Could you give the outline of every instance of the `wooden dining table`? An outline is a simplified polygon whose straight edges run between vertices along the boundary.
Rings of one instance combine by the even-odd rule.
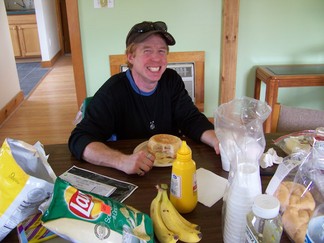
[[[149,215],[150,205],[151,201],[156,195],[157,191],[155,185],[162,183],[170,184],[171,172],[172,167],[155,167],[148,173],[143,176],[133,175],[128,175],[123,172],[114,169],[94,165],[86,162],[78,161],[69,151],[67,144],[45,145],[45,151],[49,156],[48,160],[52,168],[56,174],[58,176],[73,166],[80,167],[110,177],[120,180],[132,183],[139,187],[122,203],[130,205]],[[220,200],[212,206],[208,207],[199,202],[193,212],[183,215],[189,220],[200,225],[203,236],[201,242],[223,242],[222,229],[222,208],[223,202]],[[187,144],[191,147],[193,159],[196,163],[196,167],[206,169],[222,177],[227,178],[229,173],[221,169],[221,159],[212,148],[202,143],[199,143],[186,138]],[[132,153],[135,147],[146,140],[135,139],[137,140],[121,140],[113,142],[108,142],[109,146],[128,154]],[[276,165],[264,169],[260,168],[262,184],[262,189],[264,192],[276,169]],[[266,142],[265,152],[270,148],[274,148],[281,157],[285,156],[284,152],[273,144],[273,140],[284,134],[276,134],[271,133],[265,134]],[[18,242],[17,231],[13,230],[2,242]],[[280,242],[291,242],[284,232]],[[212,187],[217,187],[217,185],[209,185]]]

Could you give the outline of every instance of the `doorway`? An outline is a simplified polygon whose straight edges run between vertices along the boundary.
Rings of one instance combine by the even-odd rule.
[[[60,13],[58,14],[60,19],[61,24],[62,44],[62,52],[65,54],[71,54],[70,39],[68,27],[68,23],[66,5],[66,0],[59,0],[59,11]]]
[[[24,94],[25,98],[27,98],[32,90],[37,86],[44,76],[50,69],[51,65],[49,66],[43,66],[42,61],[41,52],[40,55],[29,56],[21,57],[15,57],[20,86]],[[60,55],[71,55],[70,40],[68,28],[68,24],[66,6],[66,0],[56,0],[55,5],[57,16],[57,28],[60,44]],[[33,4],[33,10],[36,15]]]

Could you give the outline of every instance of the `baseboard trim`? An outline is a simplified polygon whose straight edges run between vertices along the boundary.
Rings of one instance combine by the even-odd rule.
[[[4,121],[16,110],[23,101],[24,99],[24,95],[22,91],[18,91],[20,92],[8,102],[0,111],[0,127]]]
[[[62,54],[62,51],[59,51],[51,60],[47,61],[43,61],[42,60],[41,65],[43,68],[47,68],[52,67],[57,60]]]

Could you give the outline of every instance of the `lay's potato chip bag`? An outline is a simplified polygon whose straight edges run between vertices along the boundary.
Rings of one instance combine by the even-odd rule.
[[[88,192],[79,190],[60,178],[57,178],[55,183],[53,196],[50,205],[43,215],[42,220],[44,226],[63,238],[75,242],[123,242],[123,234],[126,228],[132,230],[133,234],[137,234],[138,242],[154,242],[154,235],[152,221],[149,216],[131,207],[112,199]]]

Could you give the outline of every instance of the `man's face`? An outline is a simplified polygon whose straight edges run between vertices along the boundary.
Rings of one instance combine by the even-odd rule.
[[[137,44],[137,47],[134,53],[127,55],[128,61],[133,65],[132,70],[132,74],[134,79],[137,84],[152,84],[157,82],[161,77],[166,68],[167,64],[167,58],[168,48],[163,38],[159,35],[152,35],[146,39],[141,43]]]

